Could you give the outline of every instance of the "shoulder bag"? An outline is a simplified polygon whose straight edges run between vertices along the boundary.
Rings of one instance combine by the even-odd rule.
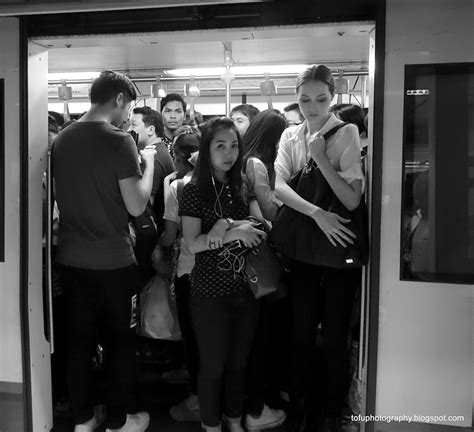
[[[283,254],[289,259],[313,265],[337,268],[357,268],[366,264],[368,259],[368,214],[364,196],[362,196],[358,207],[353,211],[349,211],[339,200],[317,166],[316,162],[311,158],[305,166],[293,175],[289,182],[289,186],[302,198],[327,211],[337,214],[351,221],[346,225],[356,236],[353,245],[348,244],[346,248],[340,245],[333,246],[313,219],[285,205],[279,211],[273,226],[270,237],[270,242]],[[337,131],[349,123],[341,123],[322,136],[328,141]]]

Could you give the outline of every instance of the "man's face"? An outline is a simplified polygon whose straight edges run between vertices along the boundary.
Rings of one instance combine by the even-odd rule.
[[[162,111],[162,117],[164,128],[168,131],[172,133],[177,129],[182,126],[184,120],[185,114],[183,108],[182,103],[178,101],[169,101],[164,107]]]
[[[286,119],[289,126],[296,125],[298,125],[302,123],[302,121],[299,114],[296,110],[292,110],[292,111],[285,112],[284,115]]]
[[[235,111],[231,116],[231,120],[235,123],[234,124],[237,128],[241,136],[243,136],[247,130],[250,125],[250,120],[246,115],[239,111]]]
[[[154,133],[154,126],[146,126],[143,121],[143,115],[133,113],[130,119],[130,125],[128,131],[134,130],[137,133],[139,138],[138,143],[141,145],[146,145]]]

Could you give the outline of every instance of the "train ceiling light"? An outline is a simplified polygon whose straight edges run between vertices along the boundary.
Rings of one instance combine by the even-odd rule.
[[[237,66],[232,66],[231,70],[234,76],[257,75],[265,75],[266,73],[273,74],[298,74],[308,66],[307,64],[290,64],[288,65],[259,65]],[[183,77],[197,76],[195,77],[214,76],[218,77],[224,75],[228,68],[224,67],[187,68],[173,69],[164,70],[162,74],[169,76]]]
[[[48,73],[48,81],[57,81],[66,80],[70,81],[83,80],[92,80],[100,76],[100,72],[90,71],[86,72],[68,72],[52,73]]]

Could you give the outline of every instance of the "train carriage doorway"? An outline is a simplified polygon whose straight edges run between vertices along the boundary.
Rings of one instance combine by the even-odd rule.
[[[149,90],[152,84],[167,86],[168,91],[184,92],[184,87],[192,79],[200,84],[201,95],[196,101],[196,110],[207,116],[226,113],[225,88],[219,73],[198,75],[194,68],[222,67],[225,49],[231,48],[234,63],[232,67],[268,65],[273,67],[268,77],[264,69],[248,70],[241,76],[237,75],[231,85],[230,106],[246,102],[265,109],[271,101],[274,108],[281,109],[293,100],[294,79],[301,65],[317,62],[329,65],[345,89],[333,102],[352,102],[367,108],[373,106],[374,71],[375,47],[374,21],[359,21],[278,27],[248,27],[229,29],[136,33],[137,29],[127,34],[94,35],[92,31],[87,35],[64,36],[69,29],[55,30],[57,35],[37,35],[30,38],[28,45],[28,121],[30,156],[29,166],[30,190],[29,202],[30,258],[28,265],[30,278],[29,293],[33,307],[29,314],[29,331],[31,343],[30,361],[32,397],[31,422],[34,430],[52,427],[51,385],[49,360],[51,320],[38,315],[41,306],[50,304],[50,298],[41,299],[41,263],[39,259],[41,247],[41,225],[35,218],[41,207],[41,180],[47,164],[46,151],[47,147],[45,118],[48,109],[70,114],[79,114],[87,109],[87,89],[91,78],[72,76],[72,72],[96,72],[106,68],[123,71],[132,77],[141,94],[139,104],[153,105],[157,102]],[[260,83],[269,79],[275,82],[278,90],[271,100],[260,94]],[[359,377],[365,379],[367,375],[367,351],[366,344],[361,356]],[[72,98],[58,99],[58,87],[71,87]],[[170,75],[169,71],[186,68],[195,70]],[[371,141],[369,137],[369,168],[372,156]],[[48,73],[65,72],[62,78]],[[367,320],[363,321],[363,334],[367,328]],[[370,116],[369,129],[374,126]],[[48,395],[40,399],[39,394]],[[369,302],[365,296],[364,305]]]

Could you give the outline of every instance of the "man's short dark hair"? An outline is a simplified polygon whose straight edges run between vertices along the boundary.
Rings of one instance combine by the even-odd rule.
[[[301,110],[298,103],[296,102],[294,102],[284,107],[284,112],[296,111],[298,114],[301,121],[303,122],[305,119],[301,112]]]
[[[171,93],[162,99],[161,98],[160,107],[160,111],[162,112],[164,108],[169,102],[176,101],[181,103],[183,108],[183,112],[187,111],[186,110],[186,103],[182,96],[176,93]]]
[[[256,115],[260,113],[259,109],[254,106],[250,104],[242,104],[233,108],[230,114],[231,117],[234,113],[239,112],[248,117],[250,122],[251,122]]]
[[[155,127],[155,132],[157,136],[161,136],[163,133],[163,124],[161,116],[158,112],[147,106],[143,107],[138,107],[132,110],[134,114],[141,114],[143,122],[146,127],[153,126]]]
[[[59,132],[59,126],[55,118],[50,114],[48,114],[48,131],[49,133],[53,133],[57,135]]]
[[[105,70],[100,75],[100,76],[93,81],[90,91],[90,99],[92,104],[102,104],[106,103],[117,96],[120,93],[122,93],[126,102],[134,101],[137,97],[137,94],[134,85],[130,79],[121,73],[109,70]]]
[[[284,108],[284,112],[295,111],[301,112],[299,106],[297,102],[295,102],[290,104],[285,107]]]

